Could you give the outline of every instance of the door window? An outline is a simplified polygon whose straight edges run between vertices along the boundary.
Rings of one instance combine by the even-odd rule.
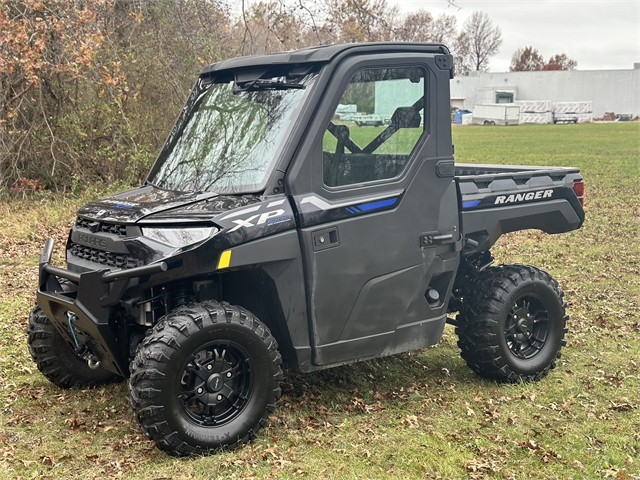
[[[413,150],[424,132],[425,90],[425,70],[414,67],[363,69],[353,75],[328,126],[323,139],[323,181],[326,186],[337,187],[389,179],[399,176],[407,164]]]

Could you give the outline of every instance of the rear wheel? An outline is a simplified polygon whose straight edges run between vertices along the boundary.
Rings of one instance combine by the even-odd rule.
[[[280,366],[282,360],[277,348],[277,343],[266,326],[247,310],[213,301],[208,301],[179,308],[165,316],[142,342],[131,365],[130,397],[135,416],[145,434],[155,441],[159,448],[177,456],[203,454],[220,447],[232,448],[253,439],[259,430],[268,425],[268,415],[275,410],[275,403],[281,393],[279,383],[283,375]]]
[[[481,376],[511,383],[538,380],[547,375],[550,369],[555,368],[561,349],[566,343],[564,339],[567,318],[562,291],[550,275],[536,268],[522,265],[504,265],[488,269],[478,275],[465,295],[456,330],[459,338],[458,345],[462,350],[461,355],[475,372]]]

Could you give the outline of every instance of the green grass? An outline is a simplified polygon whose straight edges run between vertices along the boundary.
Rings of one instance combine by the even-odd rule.
[[[410,154],[422,133],[422,128],[406,128],[397,131],[375,150],[375,154]],[[350,138],[361,148],[364,148],[388,127],[383,126],[367,126],[359,127],[350,121],[348,124]],[[323,151],[332,153],[336,151],[337,145],[337,140],[331,133],[326,131],[323,140]]]
[[[533,231],[504,235],[493,252],[499,262],[525,262],[548,270],[565,289],[570,316],[568,342],[558,367],[539,383],[504,386],[475,377],[460,358],[453,329],[447,327],[442,343],[429,349],[311,374],[287,373],[283,385],[284,394],[268,428],[253,443],[235,451],[198,459],[178,460],[161,453],[139,431],[127,404],[125,383],[92,390],[59,390],[41,376],[27,354],[25,328],[36,282],[37,259],[46,235],[57,238],[56,262],[62,262],[62,248],[75,210],[86,198],[8,202],[0,205],[0,478],[390,478],[638,478],[640,471],[640,256],[638,167],[640,123],[564,126],[475,127],[453,128],[457,162],[539,165],[568,165],[581,167],[587,189],[586,222],[581,230],[555,237]]]

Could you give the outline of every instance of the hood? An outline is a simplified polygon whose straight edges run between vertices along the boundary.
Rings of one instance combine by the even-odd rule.
[[[215,199],[219,194],[211,192],[182,192],[165,190],[148,185],[135,189],[109,196],[89,203],[77,211],[79,216],[102,221],[124,224],[132,224],[151,215],[188,207],[200,203],[204,205],[208,204],[207,200]],[[193,208],[193,214],[188,214],[189,209],[182,214],[168,214],[164,216],[164,222],[170,221],[201,221],[209,219],[216,214],[216,210],[207,212],[207,207]],[[236,207],[229,205],[227,209]]]

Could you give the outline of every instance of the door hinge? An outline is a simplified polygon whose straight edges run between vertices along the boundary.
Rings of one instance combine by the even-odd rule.
[[[435,245],[440,245],[454,242],[454,235],[451,233],[428,233],[420,235],[420,243],[421,247],[427,247]]]

